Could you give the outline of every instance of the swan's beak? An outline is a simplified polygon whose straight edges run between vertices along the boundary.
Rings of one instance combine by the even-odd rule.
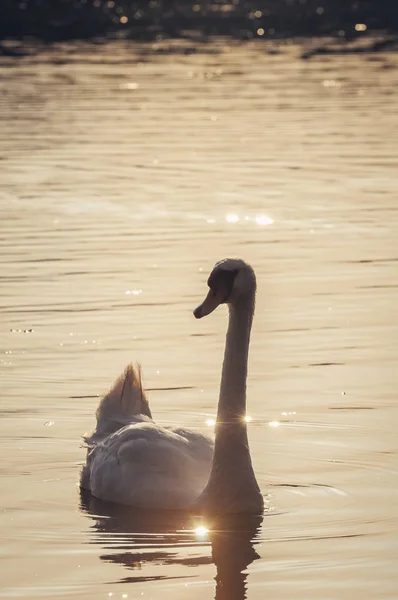
[[[198,306],[193,312],[194,316],[198,319],[203,317],[209,314],[215,310],[223,301],[223,293],[219,292],[215,293],[214,291],[210,289],[203,303]]]

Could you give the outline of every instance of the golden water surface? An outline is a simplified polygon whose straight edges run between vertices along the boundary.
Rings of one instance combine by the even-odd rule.
[[[209,44],[180,51],[173,45],[148,49],[115,42],[101,47],[66,46],[38,56],[4,60],[0,70],[0,367],[1,389],[0,452],[1,598],[155,599],[282,600],[393,600],[398,596],[397,377],[398,357],[398,168],[397,54],[324,56],[303,62],[295,45],[269,51],[263,44]],[[80,495],[77,485],[79,466],[84,458],[79,436],[92,428],[98,399],[129,361],[141,361],[154,419],[163,424],[183,424],[211,432],[208,421],[215,415],[226,322],[225,308],[198,322],[191,314],[206,292],[206,278],[215,261],[226,256],[240,256],[252,264],[258,277],[258,294],[251,349],[248,395],[249,432],[253,464],[267,504],[264,518],[243,523],[204,523],[191,516],[123,512]]]

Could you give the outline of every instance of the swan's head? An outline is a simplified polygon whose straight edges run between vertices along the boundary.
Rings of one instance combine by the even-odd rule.
[[[219,305],[224,303],[231,304],[236,304],[242,301],[248,300],[253,298],[256,290],[256,279],[252,267],[240,259],[234,259],[228,258],[216,263],[208,279],[208,285],[210,289],[204,301],[195,310],[193,315],[197,318],[201,318],[213,312]]]

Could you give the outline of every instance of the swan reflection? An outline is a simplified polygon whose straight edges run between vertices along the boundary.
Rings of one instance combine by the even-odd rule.
[[[259,542],[259,532],[264,516],[240,515],[226,515],[215,518],[208,522],[209,531],[208,535],[212,550],[212,558],[217,570],[215,596],[215,600],[242,600],[246,599],[247,577],[247,567],[255,560],[260,557],[253,546]]]
[[[259,557],[254,547],[259,541],[258,537],[263,518],[262,516],[240,516],[230,515],[213,517],[205,520],[190,513],[177,511],[145,511],[103,502],[95,498],[87,491],[81,491],[81,510],[92,519],[93,535],[89,543],[101,545],[107,552],[100,556],[102,561],[122,564],[126,569],[135,571],[134,575],[123,577],[119,583],[133,583],[166,579],[189,578],[196,576],[187,568],[214,564],[216,568],[215,585],[215,600],[242,600],[246,599],[247,575],[246,568]],[[156,575],[152,571],[144,576],[144,568],[151,565],[164,566],[185,566],[184,572]]]

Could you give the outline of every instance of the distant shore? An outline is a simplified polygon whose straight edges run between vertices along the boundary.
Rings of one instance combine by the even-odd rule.
[[[194,33],[183,38],[163,37],[154,41],[142,39],[135,40],[118,36],[103,36],[85,40],[70,40],[47,42],[34,38],[22,39],[11,39],[0,41],[0,62],[17,60],[26,57],[33,57],[50,51],[53,55],[78,51],[83,55],[87,52],[91,52],[94,47],[102,46],[108,43],[128,45],[133,43],[135,48],[140,48],[140,53],[149,54],[173,54],[180,55],[208,53],[217,53],[225,44],[230,45],[251,43],[260,44],[266,54],[280,54],[289,49],[294,44],[301,59],[308,60],[317,57],[331,55],[368,54],[385,52],[398,51],[398,36],[388,35],[383,32],[378,34],[370,35],[348,41],[328,36],[320,36],[315,38],[299,37],[289,38],[278,38],[259,40],[238,40],[225,36],[211,36],[204,40],[197,37]]]
[[[369,35],[377,35],[380,42],[384,40],[386,49],[395,45],[398,38],[398,3],[390,0],[358,0],[354,2],[339,0],[222,0],[215,1],[187,0],[27,0],[20,2],[4,0],[0,25],[0,54],[23,52],[20,44],[49,43],[77,40],[89,40],[100,43],[109,39],[119,38],[144,41],[160,41],[165,38],[205,41],[210,37],[225,36],[239,40],[268,39],[316,38],[333,37],[341,48]],[[19,49],[14,43],[14,51],[10,40],[19,40]]]

